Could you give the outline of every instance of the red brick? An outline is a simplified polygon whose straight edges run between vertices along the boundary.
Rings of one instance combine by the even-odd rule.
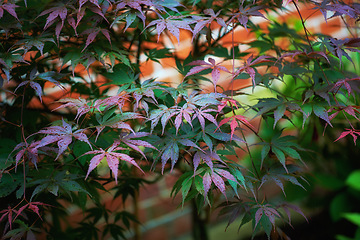
[[[143,234],[141,239],[144,240],[168,240],[172,238],[169,238],[168,229],[168,227],[164,226],[160,226],[145,232]]]

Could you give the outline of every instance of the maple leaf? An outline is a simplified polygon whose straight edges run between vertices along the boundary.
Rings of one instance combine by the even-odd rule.
[[[196,143],[191,140],[190,141],[191,137],[189,134],[178,136],[179,135],[174,135],[168,132],[165,132],[165,136],[160,139],[156,144],[155,142],[155,146],[165,144],[161,147],[162,148],[158,147],[159,151],[158,157],[162,156],[161,157],[162,169],[162,173],[164,172],[165,166],[168,160],[170,159],[171,161],[171,172],[179,158],[179,153],[181,149],[181,145],[186,147],[200,149],[198,150],[203,151]],[[180,146],[179,148],[179,144],[181,144]]]
[[[10,51],[4,52],[0,51],[0,61],[1,69],[6,76],[6,81],[8,81],[11,79],[11,75],[10,73],[14,66],[14,64],[21,63],[29,64],[27,61],[26,62],[22,56],[23,55],[18,54],[18,51],[16,51],[18,50]]]
[[[71,197],[71,192],[77,191],[78,192],[82,192],[87,194],[91,196],[91,194],[84,189],[79,183],[74,180],[80,177],[80,176],[75,174],[71,174],[68,170],[64,170],[59,172],[55,173],[47,178],[43,179],[38,179],[34,181],[31,182],[31,185],[37,185],[32,194],[30,200],[31,201],[36,195],[45,190],[56,196],[60,195],[58,193],[60,188],[70,195]]]
[[[23,55],[24,55],[30,50],[34,47],[38,49],[39,50],[41,55],[43,55],[43,49],[45,45],[45,42],[53,42],[55,45],[55,42],[53,38],[52,37],[48,37],[48,34],[42,34],[44,35],[34,37],[32,36],[27,36],[23,39],[19,40],[16,44],[17,45],[23,45],[24,52]]]
[[[18,212],[17,210],[13,209],[9,206],[8,205],[8,209],[1,210],[0,213],[1,214],[2,214],[0,218],[0,222],[7,217],[10,228],[11,230],[12,228],[13,216],[14,212],[16,215]]]
[[[124,121],[129,120],[136,119],[140,119],[144,118],[143,116],[137,113],[131,112],[123,112],[112,117],[110,116],[113,114],[113,110],[109,113],[105,114],[102,118],[98,117],[97,118],[98,123],[99,122],[100,126],[96,126],[97,134],[95,141],[97,141],[97,139],[100,134],[105,128],[106,127],[122,129],[126,129],[133,133],[135,133],[130,124],[129,124]]]
[[[302,161],[300,154],[295,150],[301,148],[293,141],[294,137],[289,135],[281,137],[281,133],[282,132],[278,133],[272,138],[270,142],[264,142],[258,143],[258,145],[262,145],[263,147],[261,151],[261,168],[263,163],[263,162],[267,155],[269,154],[270,150],[274,153],[276,157],[282,165],[288,174],[289,173],[288,169],[286,166],[286,159],[285,154],[289,156],[294,159],[296,159]]]
[[[339,2],[333,2],[328,0],[324,0],[320,2],[314,2],[316,6],[312,9],[319,9],[320,11],[323,15],[326,23],[328,19],[338,16],[346,15],[354,19],[357,19],[359,14],[359,11],[358,11],[350,5],[341,3]],[[331,12],[332,15],[329,18],[327,15],[328,12]]]
[[[274,123],[273,127],[275,128],[276,124],[284,115],[286,110],[293,111],[302,111],[300,107],[296,102],[292,101],[287,101],[283,98],[279,96],[277,97],[279,98],[263,98],[259,99],[258,103],[253,106],[256,109],[257,113],[254,118],[256,117],[272,111],[274,112]]]
[[[192,121],[191,116],[194,112],[190,107],[186,107],[185,105],[179,109],[177,109],[172,113],[171,113],[170,117],[175,116],[176,116],[175,119],[174,123],[176,130],[176,132],[177,134],[180,127],[183,122],[183,118],[184,119],[193,127],[192,125]]]
[[[201,109],[195,109],[195,113],[192,118],[193,121],[196,117],[197,118],[200,124],[203,131],[204,133],[205,129],[205,119],[209,120],[211,122],[217,126],[218,126],[218,124],[215,118],[210,114],[207,112],[214,112],[217,110],[211,109],[207,109],[204,107],[199,108]]]
[[[26,80],[28,81],[24,81],[20,83],[14,91],[14,94],[17,90],[17,89],[25,85],[29,84],[31,88],[33,88],[38,96],[41,102],[42,102],[42,88],[39,83],[35,82],[31,80]]]
[[[282,55],[279,59],[279,60],[286,57],[290,57],[291,55],[291,59],[292,61],[295,57],[300,55],[305,56],[308,58],[316,58],[316,55],[319,55],[325,58],[330,65],[330,62],[326,54],[327,53],[325,53],[321,51],[312,51],[308,53],[305,49],[304,51],[299,50],[295,50],[295,51],[288,52]]]
[[[334,107],[328,110],[328,112],[329,112],[333,110],[337,111],[329,116],[329,121],[333,120],[340,112],[346,113],[352,116],[359,121],[360,121],[358,117],[357,118],[356,113],[360,113],[356,108],[358,108],[358,106],[354,106],[350,105],[345,107],[343,106]],[[327,122],[325,127],[326,127],[328,123]]]
[[[280,187],[284,195],[286,196],[284,188],[284,186],[281,180],[284,180],[292,183],[293,184],[298,186],[305,190],[306,190],[302,184],[296,179],[295,174],[284,174],[280,172],[276,172],[271,170],[269,172],[262,177],[261,182],[258,189],[260,189],[263,185],[265,183],[269,182],[273,182],[279,187]]]
[[[115,2],[116,6],[116,10],[120,10],[125,8],[127,6],[133,9],[135,9],[139,11],[144,17],[145,15],[145,13],[143,11],[143,6],[145,6],[148,8],[154,7],[156,6],[154,2],[150,0],[121,0]]]
[[[99,8],[101,8],[98,3],[98,0],[79,0],[79,9],[81,9],[81,8],[85,3],[89,2],[93,4]],[[107,0],[109,2],[110,4],[109,0]]]
[[[216,22],[220,25],[225,28],[227,28],[227,26],[223,18],[219,17],[218,17],[221,11],[222,10],[218,11],[215,15],[215,13],[213,9],[206,9],[202,12],[207,15],[211,15],[209,17],[201,16],[194,16],[192,17],[196,20],[196,24],[193,30],[193,34],[192,41],[193,41],[197,34],[206,26],[210,26],[212,22],[216,20]]]
[[[41,130],[34,134],[49,134],[43,138],[37,146],[37,148],[39,148],[50,144],[56,142],[59,148],[57,157],[54,159],[57,160],[60,155],[64,152],[72,141],[72,137],[73,137],[78,140],[82,141],[88,144],[92,150],[92,147],[85,133],[83,133],[84,129],[79,129],[74,132],[72,130],[72,126],[68,123],[63,120],[65,119],[62,119],[62,126],[57,126],[45,127],[47,128]]]
[[[335,142],[341,139],[350,134],[353,138],[355,146],[356,145],[356,141],[358,136],[360,136],[360,130],[350,129],[345,129],[345,131],[343,131],[340,135],[334,142]]]
[[[226,99],[221,100],[220,104],[218,106],[217,112],[220,113],[227,105],[228,107],[228,103],[230,103],[231,106],[236,106],[237,110],[239,105],[240,105],[238,101],[235,100],[230,98],[226,98]]]
[[[68,98],[61,99],[57,102],[63,103],[67,103],[52,110],[53,111],[55,111],[61,108],[70,107],[77,107],[77,113],[75,119],[75,120],[80,118],[83,115],[96,109],[97,110],[100,112],[100,107],[102,104],[102,100],[99,99],[92,102],[93,101],[88,101],[80,97],[78,99]]]
[[[81,156],[92,154],[97,154],[91,159],[88,171],[85,178],[86,179],[92,170],[96,168],[105,157],[109,167],[112,171],[114,175],[116,184],[117,184],[118,168],[119,163],[119,159],[120,159],[129,163],[133,165],[139,169],[140,171],[144,173],[143,171],[134,160],[134,159],[126,154],[122,153],[114,152],[117,151],[122,150],[126,150],[125,148],[117,147],[118,143],[115,143],[109,147],[106,151],[101,148],[99,149],[101,150],[95,150],[87,152]]]
[[[39,207],[37,206],[49,206],[51,205],[40,202],[30,202],[26,204],[20,208],[19,209],[17,214],[14,219],[14,220],[27,208],[37,214],[41,220],[42,220],[42,219],[39,212]]]
[[[351,58],[346,51],[346,50],[354,52],[360,52],[360,50],[355,48],[355,47],[359,47],[359,44],[360,38],[355,39],[353,38],[338,39],[329,37],[325,39],[324,38],[323,43],[332,54],[338,58],[339,58],[340,64],[341,67],[342,63],[342,57],[345,56],[354,66],[354,63]]]
[[[55,33],[57,37],[58,41],[59,40],[61,29],[63,28],[65,19],[66,19],[68,12],[67,6],[74,9],[75,8],[69,5],[65,5],[61,3],[57,3],[57,6],[47,9],[40,13],[38,17],[43,16],[49,14],[46,20],[46,22],[44,26],[44,30],[45,30],[56,22],[57,19],[60,18],[61,22],[57,23],[56,27],[55,28]]]
[[[260,6],[256,6],[250,7],[249,5],[244,8],[243,6],[239,6],[238,12],[230,14],[232,15],[232,16],[229,21],[230,22],[231,22],[236,19],[237,19],[240,24],[247,30],[247,23],[249,19],[250,16],[256,16],[261,17],[267,20],[267,18],[260,12],[258,11],[262,9],[262,7]]]
[[[144,137],[150,135],[149,133],[143,132],[137,132],[135,133],[129,133],[131,134],[121,133],[119,137],[119,139],[114,142],[115,145],[120,145],[120,143],[124,143],[125,144],[131,148],[138,152],[146,159],[146,157],[144,153],[139,147],[140,146],[155,149],[153,150],[157,150],[158,149],[151,144],[143,140],[135,140],[132,138],[139,138]]]
[[[224,66],[220,66],[219,64],[223,63],[221,62],[217,63],[216,64],[214,59],[209,57],[208,60],[208,62],[206,62],[202,60],[197,60],[190,63],[187,65],[199,65],[195,67],[194,67],[186,74],[184,78],[185,78],[188,76],[193,75],[207,69],[212,69],[212,72],[211,72],[213,83],[216,92],[216,89],[217,83],[220,77],[220,70],[223,71],[230,73]]]
[[[30,80],[24,81],[19,84],[14,91],[14,94],[17,90],[17,89],[21,87],[26,85],[30,85],[30,87],[34,89],[40,100],[41,103],[42,101],[42,88],[40,84],[34,81],[37,80],[42,80],[49,81],[53,83],[64,90],[65,88],[54,78],[60,78],[64,75],[62,74],[51,71],[43,73],[37,74],[36,76],[37,69],[35,68],[30,72],[29,76]]]
[[[223,98],[227,98],[227,96],[223,94],[219,93],[200,93],[196,91],[194,91],[189,95],[184,95],[183,97],[185,98],[186,102],[183,107],[189,107],[194,110],[199,108],[200,107],[204,108],[214,104],[216,106],[222,103],[217,99]]]
[[[292,226],[291,223],[291,216],[290,209],[298,213],[304,217],[307,222],[309,222],[306,216],[305,215],[298,206],[292,204],[286,203],[281,203],[283,204],[279,204],[276,208],[282,208],[284,210],[288,217],[288,221],[290,226]]]
[[[33,142],[30,144],[29,144],[26,142],[24,142],[17,144],[10,154],[9,156],[15,151],[19,150],[15,156],[15,165],[17,166],[20,160],[26,156],[35,166],[36,168],[37,166],[38,154],[38,150],[40,142],[41,141],[36,141],[38,142]]]
[[[174,112],[175,114],[176,108],[177,110],[176,106],[169,108],[167,106],[160,104],[158,109],[153,110],[150,114],[149,121],[151,121],[151,131],[153,131],[153,130],[160,120],[161,120],[162,128],[162,134],[164,134],[165,128],[165,127],[167,123],[171,117]]]
[[[240,124],[239,122],[240,122],[246,126],[254,131],[255,131],[255,129],[251,124],[244,116],[240,115],[236,115],[229,117],[225,118],[219,122],[218,128],[219,128],[223,125],[231,120],[230,124],[231,132],[231,141],[236,128],[241,125]]]
[[[257,209],[255,213],[255,223],[254,230],[256,227],[263,215],[265,215],[274,227],[275,227],[275,217],[281,218],[280,214],[278,213],[276,209],[274,209],[270,204],[267,204],[263,205],[256,205],[252,207]]]
[[[163,83],[154,81],[154,79],[150,79],[140,83],[140,86],[131,90],[133,92],[133,96],[136,102],[135,101],[134,107],[134,111],[139,107],[140,103],[146,112],[147,114],[149,109],[147,102],[152,102],[150,103],[158,104],[154,92],[155,89],[164,90],[162,91],[166,90],[163,87]]]
[[[208,191],[209,192],[212,182],[216,186],[225,197],[227,200],[226,191],[225,193],[226,188],[224,180],[221,178],[224,178],[229,181],[237,182],[234,176],[227,171],[222,169],[214,169],[214,171],[208,172],[205,173],[203,177],[204,196],[207,196]]]
[[[88,29],[82,32],[81,35],[88,35],[86,41],[85,46],[82,50],[81,52],[82,52],[94,41],[96,37],[100,32],[106,37],[110,44],[111,44],[111,40],[109,32],[110,31],[106,29],[96,28],[90,28],[92,29]]]
[[[267,59],[271,57],[269,56],[264,56],[266,55],[260,56],[257,58],[255,60],[252,54],[244,63],[243,66],[238,69],[234,74],[234,76],[236,76],[245,71],[246,73],[250,75],[250,79],[251,78],[253,83],[253,87],[255,87],[255,73],[254,65],[266,62],[268,62],[272,61]]]
[[[353,91],[353,86],[351,86],[352,81],[360,81],[360,78],[359,77],[355,78],[350,78],[352,79],[346,78],[347,79],[338,80],[334,85],[329,91],[333,91],[336,95],[340,89],[341,88],[345,88],[347,91],[349,98],[352,95]]]
[[[231,136],[232,135],[227,133],[221,132],[217,132],[215,131],[219,128],[216,125],[212,124],[208,125],[207,125],[205,129],[205,132],[202,132],[202,134],[199,134],[211,151],[213,148],[213,146],[219,143],[229,142],[233,140],[236,141],[243,142],[245,141],[235,135]]]
[[[180,29],[188,30],[192,32],[190,25],[191,24],[197,21],[194,21],[196,20],[186,18],[186,16],[169,16],[169,17],[165,19],[163,18],[155,20],[154,20],[147,25],[145,29],[152,26],[156,25],[156,29],[158,37],[158,42],[159,40],[160,34],[166,29],[173,35],[177,38],[178,42],[180,45],[180,41],[179,37],[180,33]]]
[[[20,7],[16,5],[11,3],[2,3],[0,6],[0,20],[3,16],[4,10],[8,12],[8,13],[14,17],[20,22],[20,20],[19,20],[15,11],[15,8]]]
[[[193,157],[194,173],[195,173],[202,159],[207,165],[208,165],[212,172],[213,170],[213,160],[220,161],[218,162],[224,163],[215,151],[207,150],[203,150],[199,151],[196,151],[196,152]]]

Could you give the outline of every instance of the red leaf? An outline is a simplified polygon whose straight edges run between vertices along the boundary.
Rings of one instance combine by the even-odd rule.
[[[12,220],[13,213],[17,214],[18,212],[18,211],[13,209],[9,206],[8,205],[8,209],[3,209],[5,210],[0,211],[0,214],[3,213],[0,218],[0,223],[7,215],[9,225],[10,227],[10,229],[12,229],[12,225],[13,219]]]
[[[356,141],[358,136],[360,136],[360,130],[348,129],[345,130],[347,131],[343,131],[339,137],[333,142],[335,142],[341,139],[350,134],[353,138],[355,146],[356,145]]]

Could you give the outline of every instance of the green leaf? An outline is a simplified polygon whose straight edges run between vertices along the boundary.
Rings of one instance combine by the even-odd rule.
[[[360,170],[355,170],[357,171],[354,171],[350,174],[346,180],[346,184],[351,187],[355,189],[360,191]]]
[[[188,194],[190,189],[192,185],[193,179],[194,178],[190,177],[186,179],[182,182],[181,188],[182,194],[182,206],[184,205],[185,199]]]
[[[132,73],[133,73],[132,69],[131,69],[123,64],[118,64],[114,66],[113,71],[112,73],[108,72],[104,73],[103,75],[113,81],[110,82],[110,83],[104,85],[121,85],[129,83],[134,83],[137,77],[136,76],[131,74]]]
[[[342,235],[336,235],[336,240],[354,240],[354,238],[350,238]]]
[[[281,150],[292,158],[297,159],[301,159],[301,157],[299,153],[295,150],[292,148],[288,147],[284,147],[282,148],[281,149]]]
[[[321,106],[317,105],[313,105],[313,110],[315,115],[324,120],[331,126],[332,126],[332,125],[329,119],[328,114],[325,108]]]
[[[268,217],[264,214],[263,214],[261,219],[260,221],[261,225],[263,228],[269,240],[270,240],[270,236],[272,228],[272,225]]]
[[[202,178],[198,175],[197,174],[194,178],[194,182],[196,190],[201,194],[205,193],[204,192],[203,182]]]
[[[285,163],[285,154],[279,149],[281,148],[276,147],[272,147],[271,149],[272,151],[276,156],[287,172],[287,169]]]
[[[80,207],[84,212],[86,209],[87,197],[89,195],[84,192],[78,192],[78,203]]]
[[[269,153],[270,149],[270,145],[267,144],[263,146],[261,152],[261,166],[263,162],[266,157]]]
[[[343,217],[346,219],[359,227],[360,227],[360,213],[346,213],[342,215],[344,216]]]
[[[4,197],[7,196],[16,190],[22,183],[21,181],[22,177],[21,175],[17,174],[3,174],[0,180],[0,197]]]
[[[245,190],[247,189],[245,179],[243,175],[240,170],[236,169],[234,171],[231,169],[230,168],[231,173],[235,176],[237,180],[241,182],[241,183],[245,189]]]
[[[285,104],[281,104],[281,106],[280,104],[274,112],[274,120],[275,118],[273,128],[275,128],[276,124],[283,116],[286,110],[286,106]]]
[[[348,200],[348,196],[345,194],[340,194],[336,196],[335,196],[334,200],[333,198],[330,204],[330,215],[333,221],[337,221],[341,219],[343,213],[348,212],[352,209],[350,208],[351,204]]]
[[[38,185],[34,190],[30,199],[31,202],[33,198],[33,197],[44,190],[48,187],[49,183],[45,183],[45,184]]]
[[[49,192],[51,192],[53,195],[58,196],[59,185],[55,184],[50,184],[47,188]]]
[[[64,180],[66,181],[62,181],[60,186],[65,190],[68,191],[74,192],[74,191],[78,192],[82,192],[86,193],[90,195],[90,193],[85,190],[85,189],[80,186],[80,184],[75,181],[70,180],[68,181]]]

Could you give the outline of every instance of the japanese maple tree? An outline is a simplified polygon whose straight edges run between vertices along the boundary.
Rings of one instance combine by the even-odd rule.
[[[306,190],[308,183],[305,176],[309,154],[302,141],[309,128],[322,133],[316,138],[329,138],[326,133],[335,129],[337,136],[330,139],[337,144],[344,140],[355,144],[360,133],[359,114],[359,76],[353,66],[358,66],[354,56],[359,53],[360,39],[352,26],[359,23],[360,5],[336,0],[310,1],[263,1],[243,0],[236,1],[162,0],[31,0],[1,0],[0,5],[1,120],[0,125],[0,233],[3,239],[35,239],[36,235],[57,239],[89,239],[126,238],[125,232],[138,223],[136,216],[126,210],[122,212],[109,212],[103,204],[101,192],[106,191],[125,202],[129,197],[135,199],[141,185],[147,183],[146,174],[162,176],[174,171],[180,174],[172,190],[172,195],[182,194],[182,205],[191,201],[200,220],[202,212],[220,205],[223,213],[230,213],[229,224],[240,218],[242,224],[252,221],[253,237],[262,230],[270,238],[282,232],[279,222],[291,223],[291,210],[308,220],[300,208],[286,200],[287,187],[291,184]],[[321,12],[325,22],[334,18],[342,19],[350,32],[347,38],[341,39],[310,31],[300,10],[302,7]],[[155,64],[170,58],[178,71],[178,79],[168,82],[144,75],[144,64],[149,61]],[[79,226],[64,227],[68,213],[64,210],[71,204],[78,206],[85,213]],[[274,21],[273,15],[291,7],[298,14],[298,27]],[[175,49],[183,44],[182,34],[190,36],[191,52],[185,57]],[[237,33],[243,29],[252,37],[246,42],[237,39]],[[267,194],[272,185],[279,191],[281,202]],[[206,234],[201,233],[194,238],[206,240]],[[283,38],[288,44],[277,44]],[[256,24],[255,19],[267,24]]]

